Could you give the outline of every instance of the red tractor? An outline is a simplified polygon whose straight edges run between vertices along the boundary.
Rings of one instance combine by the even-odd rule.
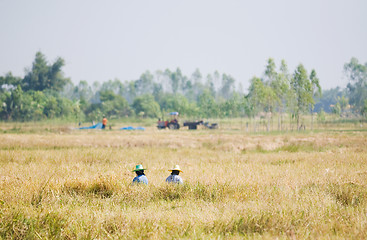
[[[157,128],[159,129],[163,129],[167,128],[172,129],[178,129],[180,128],[180,124],[178,122],[178,117],[179,113],[177,112],[171,112],[169,115],[171,116],[171,120],[169,121],[161,121],[161,119],[158,120]]]

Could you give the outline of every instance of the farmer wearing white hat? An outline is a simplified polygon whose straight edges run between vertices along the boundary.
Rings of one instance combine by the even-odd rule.
[[[142,183],[148,185],[148,180],[144,173],[144,169],[145,170],[141,164],[137,165],[136,165],[135,169],[131,171],[134,172],[135,172],[137,176],[133,179],[133,184]]]
[[[168,178],[167,176],[166,182],[170,183],[174,183],[183,184],[183,180],[182,179],[179,175],[180,172],[182,172],[179,166],[180,165],[175,165],[173,169],[167,170],[172,172],[171,173],[171,174]]]

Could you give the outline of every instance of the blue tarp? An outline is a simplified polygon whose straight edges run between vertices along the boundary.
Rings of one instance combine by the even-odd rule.
[[[127,127],[123,127],[119,129],[122,130],[143,130],[144,132],[145,128],[143,127],[135,127],[129,126]]]
[[[102,123],[98,123],[94,125],[89,127],[82,127],[78,129],[102,129]]]
[[[173,112],[169,113],[169,115],[179,115],[179,113],[177,112]]]

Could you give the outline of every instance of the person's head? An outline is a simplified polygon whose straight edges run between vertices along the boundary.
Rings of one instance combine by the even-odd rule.
[[[171,175],[179,175],[180,172],[182,172],[179,166],[180,165],[175,165],[174,168],[169,170],[170,172],[171,170]]]
[[[147,170],[145,169],[144,169],[142,165],[140,163],[138,166],[137,164],[134,170],[131,170],[137,174],[137,176],[144,175],[144,170]]]

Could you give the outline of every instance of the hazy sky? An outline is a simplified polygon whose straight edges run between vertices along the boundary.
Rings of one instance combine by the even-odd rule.
[[[313,67],[318,73],[323,89],[339,86],[345,87],[347,81],[343,76],[343,65],[354,56],[364,63],[367,62],[367,0],[361,0],[236,0],[114,0],[99,1],[89,0],[0,0],[0,76],[9,71],[18,76],[24,76],[24,68],[30,67],[37,51],[43,52],[51,63],[59,56],[66,61],[64,72],[75,84],[84,79],[90,83],[97,81],[102,82],[117,78],[122,81],[138,79],[141,74],[147,70],[151,71],[181,68],[184,74],[189,76],[198,67],[204,76],[217,70],[231,75],[247,89],[251,76],[262,76],[268,58],[273,57],[278,67],[281,59],[285,59],[292,73],[298,63],[303,63],[309,73]]]

